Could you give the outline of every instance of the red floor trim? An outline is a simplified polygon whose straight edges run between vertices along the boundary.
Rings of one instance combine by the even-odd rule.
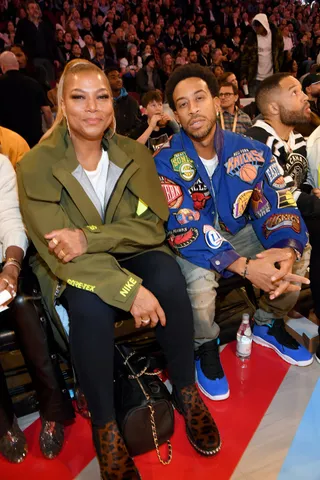
[[[144,480],[194,480],[195,478],[229,480],[235,468],[290,367],[273,352],[254,344],[251,360],[244,365],[235,355],[235,344],[230,344],[223,350],[221,358],[230,386],[231,395],[229,399],[221,402],[206,401],[220,429],[223,445],[219,454],[213,458],[204,458],[194,452],[185,435],[183,421],[180,415],[176,414],[175,432],[172,439],[173,451],[173,462],[167,468],[158,463],[155,451],[134,459]],[[12,465],[0,458],[0,480],[17,480],[21,478],[27,480],[73,480],[94,457],[89,425],[87,421],[77,415],[76,423],[66,429],[66,443],[60,456],[54,461],[45,460],[41,455],[38,445],[40,422],[36,422],[26,430],[29,447],[29,455],[22,465]],[[165,447],[161,447],[161,451],[165,454]]]

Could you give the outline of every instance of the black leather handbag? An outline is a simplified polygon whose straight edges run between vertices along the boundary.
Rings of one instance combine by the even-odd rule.
[[[130,455],[135,456],[155,449],[159,460],[164,465],[168,465],[172,458],[172,448],[170,440],[174,430],[174,414],[169,392],[164,384],[158,376],[161,372],[151,373],[147,371],[150,363],[146,357],[141,357],[135,351],[127,352],[122,346],[115,345],[117,371],[114,384],[116,418]],[[162,459],[159,448],[165,442],[168,446],[168,457],[166,461]],[[143,362],[143,368],[140,367]]]

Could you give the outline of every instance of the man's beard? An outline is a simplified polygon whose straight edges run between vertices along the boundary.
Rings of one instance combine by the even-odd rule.
[[[210,133],[214,127],[216,123],[215,119],[212,119],[212,120],[208,122],[208,124],[203,126],[202,128],[195,132],[194,132],[186,126],[185,130],[186,132],[191,139],[198,141],[204,140]],[[201,118],[205,118],[203,117],[198,117]]]
[[[284,125],[293,127],[297,125],[298,124],[305,124],[309,123],[311,119],[310,114],[308,116],[305,111],[306,105],[299,111],[291,111],[282,106],[280,106],[280,120]]]

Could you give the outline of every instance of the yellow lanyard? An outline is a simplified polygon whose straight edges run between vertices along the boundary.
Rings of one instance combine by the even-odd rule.
[[[232,130],[233,133],[237,132],[236,131],[237,122],[238,116],[238,111],[236,107],[236,112],[234,118]],[[221,112],[220,116],[221,122],[221,127],[224,131],[225,130],[224,113],[225,112]]]

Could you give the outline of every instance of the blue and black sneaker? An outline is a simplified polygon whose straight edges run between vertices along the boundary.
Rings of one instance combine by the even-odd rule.
[[[301,345],[289,334],[285,328],[284,319],[277,319],[268,324],[263,325],[254,324],[253,331],[253,341],[262,346],[273,349],[283,360],[290,364],[298,366],[309,366],[313,361],[313,356],[306,348]]]
[[[217,401],[227,399],[230,395],[228,382],[226,378],[220,361],[219,348],[219,340],[215,339],[202,345],[196,350],[195,355],[196,360],[195,364],[196,368],[196,379],[198,386],[202,393],[212,400]]]

